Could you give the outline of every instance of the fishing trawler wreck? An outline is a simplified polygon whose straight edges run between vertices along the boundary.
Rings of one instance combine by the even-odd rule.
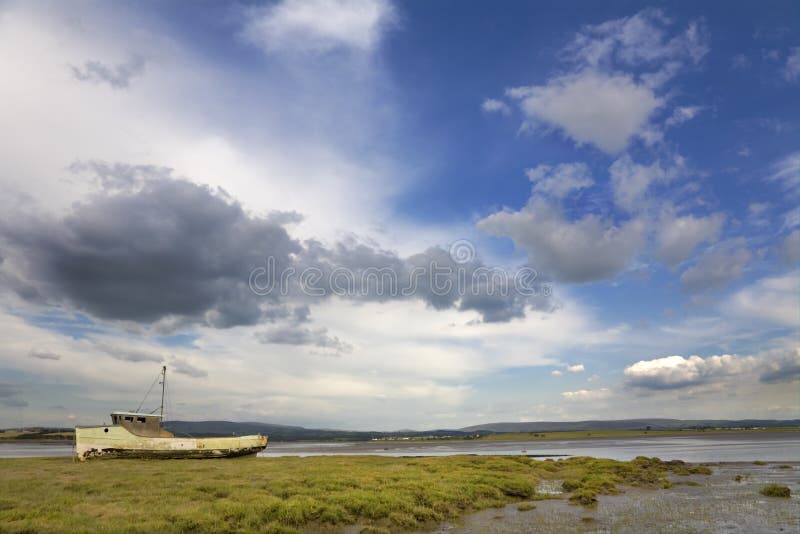
[[[236,437],[177,437],[162,427],[166,378],[166,366],[163,366],[160,375],[162,389],[160,413],[142,413],[138,410],[130,412],[111,412],[111,425],[75,428],[75,446],[78,459],[82,461],[93,458],[218,458],[242,456],[255,454],[266,448],[268,437],[260,434]]]

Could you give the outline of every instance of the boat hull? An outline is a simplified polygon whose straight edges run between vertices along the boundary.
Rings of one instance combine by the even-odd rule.
[[[253,455],[267,447],[267,437],[260,435],[233,437],[205,437],[199,438],[153,437],[138,436],[118,425],[95,427],[77,427],[75,431],[76,450],[79,460],[83,461],[88,459],[101,458],[219,458]]]

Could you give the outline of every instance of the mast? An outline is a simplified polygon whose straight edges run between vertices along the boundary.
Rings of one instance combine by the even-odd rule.
[[[163,366],[162,369],[162,381],[161,379],[162,389],[161,401],[160,412],[162,421],[163,423],[164,405],[165,384],[166,378],[166,366]]]

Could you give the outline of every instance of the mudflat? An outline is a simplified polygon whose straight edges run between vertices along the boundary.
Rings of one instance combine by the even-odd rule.
[[[741,533],[745,534],[800,532],[800,464],[739,462],[709,465],[712,475],[668,475],[672,486],[655,492],[624,486],[619,495],[600,495],[595,507],[571,506],[567,500],[550,500],[512,504],[467,515],[459,521],[442,524],[434,532],[453,534],[502,533],[511,532],[519,534],[577,532],[639,533],[644,532]],[[759,492],[767,484],[789,487],[792,494],[790,498],[766,497]],[[558,486],[545,486],[539,490],[561,491]]]

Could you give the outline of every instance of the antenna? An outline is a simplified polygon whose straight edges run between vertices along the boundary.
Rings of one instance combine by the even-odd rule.
[[[161,379],[162,390],[161,403],[160,410],[162,422],[163,422],[164,406],[164,395],[165,391],[166,373],[166,366],[162,366],[162,381]]]

